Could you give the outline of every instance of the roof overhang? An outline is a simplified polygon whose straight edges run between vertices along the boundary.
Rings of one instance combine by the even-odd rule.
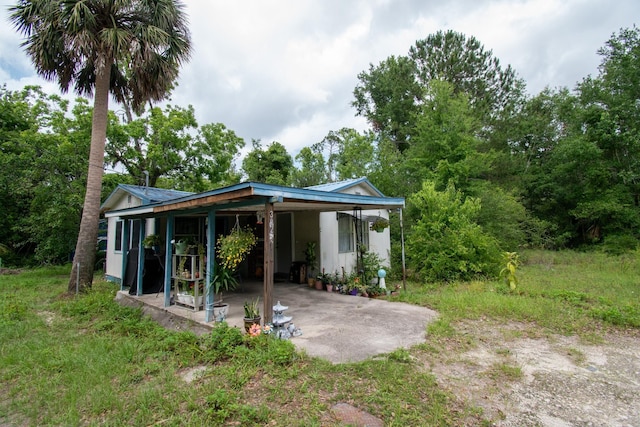
[[[236,214],[254,212],[268,203],[274,203],[274,211],[279,212],[304,211],[351,211],[355,209],[369,210],[374,209],[396,209],[405,207],[405,198],[398,198],[380,197],[305,189],[250,182],[246,182],[202,193],[187,196],[167,201],[138,207],[107,212],[105,216],[114,216],[134,218],[144,218],[171,215],[199,215],[214,210],[218,213]]]

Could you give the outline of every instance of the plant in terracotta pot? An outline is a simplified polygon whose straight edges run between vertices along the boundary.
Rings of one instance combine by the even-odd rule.
[[[245,301],[244,306],[244,326],[247,333],[253,324],[259,325],[261,320],[260,312],[259,307],[259,298],[254,299],[256,300],[250,301]]]

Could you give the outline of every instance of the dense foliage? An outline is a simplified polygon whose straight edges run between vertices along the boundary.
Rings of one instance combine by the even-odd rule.
[[[404,220],[409,269],[423,278],[450,280],[477,275],[493,275],[500,270],[502,252],[529,247],[557,248],[590,246],[617,252],[637,247],[640,225],[640,118],[637,106],[640,95],[640,31],[635,27],[615,33],[598,52],[602,59],[598,75],[585,77],[575,88],[548,89],[527,96],[524,83],[510,66],[504,66],[476,38],[450,31],[434,33],[410,47],[406,56],[391,56],[359,74],[353,104],[357,114],[367,118],[372,129],[362,132],[347,128],[329,131],[321,141],[310,144],[293,157],[282,144],[255,142],[237,171],[234,160],[245,143],[220,123],[197,128],[192,108],[169,106],[120,123],[118,115],[111,113],[107,151],[109,163],[126,168],[127,176],[104,180],[103,196],[120,180],[141,183],[147,170],[151,184],[200,191],[244,179],[300,187],[365,176],[386,195],[406,197],[409,205]],[[87,160],[80,143],[71,150],[62,142],[87,133],[89,108],[83,103],[69,115],[63,108],[56,114],[48,113],[43,104],[4,90],[0,137],[1,151],[0,193],[12,202],[2,206],[0,241],[13,249],[37,255],[39,260],[64,260],[65,244],[55,249],[39,225],[74,228],[79,212],[77,189],[84,184],[75,162]],[[42,205],[44,189],[60,187],[50,206]],[[62,151],[36,158],[37,148],[46,143]],[[391,233],[395,249],[400,236],[397,216],[392,215]],[[35,171],[51,170],[54,175],[42,180]],[[11,173],[17,166],[29,172]]]

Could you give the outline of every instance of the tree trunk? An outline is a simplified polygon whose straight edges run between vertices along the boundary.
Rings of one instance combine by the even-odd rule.
[[[76,290],[76,285],[81,292],[90,287],[93,279],[94,266],[96,254],[100,209],[101,188],[103,171],[108,109],[108,104],[110,77],[110,66],[104,66],[98,73],[96,77],[92,123],[91,141],[87,179],[87,185],[79,233],[68,287],[68,291],[73,294]]]

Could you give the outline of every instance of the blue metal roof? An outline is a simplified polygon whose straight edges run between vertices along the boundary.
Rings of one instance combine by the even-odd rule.
[[[119,184],[113,192],[108,197],[102,205],[101,210],[109,206],[111,202],[116,200],[118,194],[124,192],[128,193],[141,200],[141,204],[145,205],[163,202],[194,194],[195,193],[175,190],[125,184]]]
[[[326,210],[333,210],[328,207],[333,206],[335,210],[351,209],[355,206],[385,208],[395,208],[404,207],[404,198],[392,198],[381,196],[371,196],[358,194],[340,193],[336,191],[324,191],[313,188],[299,188],[253,182],[245,182],[200,193],[187,195],[179,198],[152,203],[135,208],[131,208],[115,211],[125,215],[129,212],[133,215],[142,214],[140,208],[152,209],[155,214],[164,212],[177,211],[200,210],[209,206],[216,205],[223,209],[262,204],[269,200],[277,201],[281,204],[303,204],[305,209],[312,209],[312,205],[316,203],[316,209],[323,204]],[[345,184],[343,188],[356,184],[353,182]]]
[[[164,189],[158,188],[124,184],[120,184],[119,187],[139,198],[146,204],[166,201],[190,195],[195,194],[192,192],[188,192],[169,189]]]
[[[363,183],[369,187],[376,193],[381,197],[385,197],[366,177],[357,178],[330,183],[321,184],[304,188],[308,189],[317,190],[331,192],[338,192],[355,186]]]

